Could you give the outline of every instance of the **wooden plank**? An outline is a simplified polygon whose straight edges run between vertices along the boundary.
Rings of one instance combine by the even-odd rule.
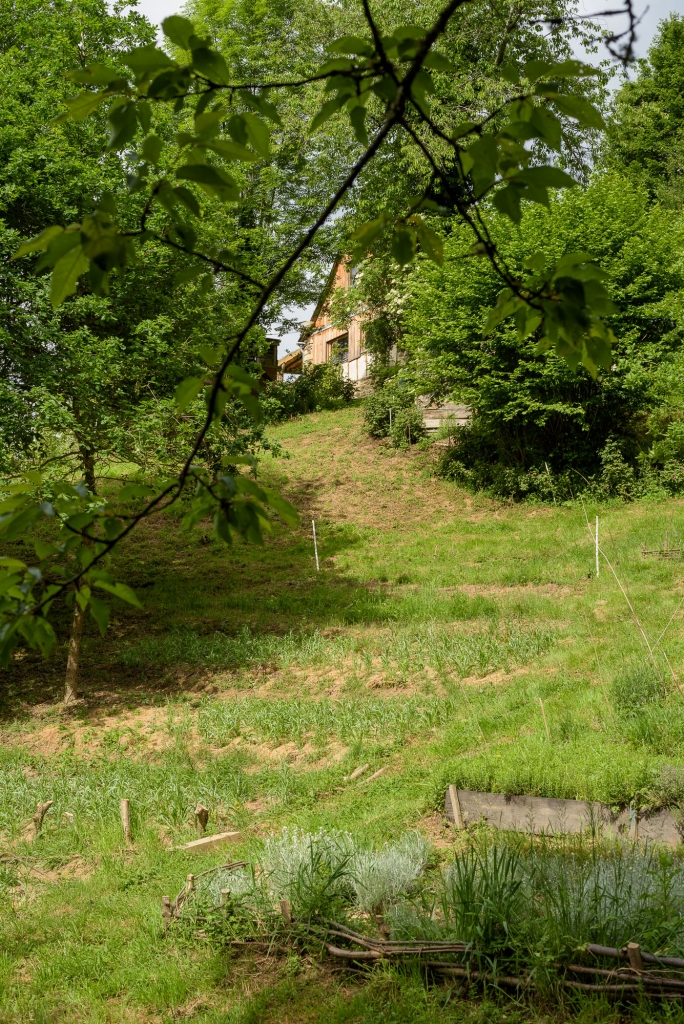
[[[450,785],[447,792],[447,797],[450,809],[450,813],[449,817],[453,821],[455,828],[460,829],[464,828],[464,823],[461,812],[458,790],[452,785]]]
[[[462,790],[449,786],[445,796],[445,812],[448,819],[456,823],[453,807],[453,793],[460,811],[462,827],[481,820],[494,827],[537,834],[574,833],[593,828],[601,828],[604,834],[627,838],[634,833],[629,831],[631,817],[629,808],[615,815],[609,807],[598,802],[593,802],[489,793]],[[682,842],[672,813],[666,810],[645,813],[638,818],[638,837],[677,846]]]
[[[190,852],[201,852],[214,849],[225,844],[241,842],[242,837],[242,833],[238,831],[232,831],[203,837],[176,848],[176,850],[180,850]]]

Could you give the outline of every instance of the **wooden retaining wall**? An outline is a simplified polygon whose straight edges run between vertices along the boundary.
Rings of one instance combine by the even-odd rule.
[[[476,792],[449,786],[445,796],[445,814],[459,828],[483,820],[493,827],[536,834],[560,834],[577,833],[593,828],[600,828],[604,834],[631,839],[645,839],[673,846],[679,846],[683,840],[670,810],[644,811],[635,815],[629,807],[615,815],[607,805],[596,802]]]

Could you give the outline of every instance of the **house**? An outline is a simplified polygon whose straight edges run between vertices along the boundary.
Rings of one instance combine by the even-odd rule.
[[[299,346],[302,351],[304,363],[319,364],[329,362],[340,363],[344,377],[358,382],[368,378],[372,355],[365,350],[362,314],[355,315],[346,327],[337,327],[332,324],[329,313],[329,301],[332,294],[338,288],[349,289],[354,281],[356,268],[351,267],[348,261],[342,260],[335,263],[309,323],[299,339]]]
[[[329,312],[329,302],[332,294],[337,288],[349,289],[354,281],[356,270],[347,260],[343,259],[335,263],[309,322],[300,337],[298,350],[283,357],[278,364],[279,375],[286,373],[301,373],[303,364],[340,363],[344,377],[358,383],[357,393],[362,394],[368,387],[372,354],[366,351],[363,326],[363,314],[356,314],[346,327],[337,327],[332,324]],[[435,434],[443,427],[450,429],[466,425],[470,421],[472,413],[469,407],[451,402],[434,404],[426,397],[419,397],[416,403],[421,412],[427,434]],[[392,354],[393,362],[397,359],[396,348]]]

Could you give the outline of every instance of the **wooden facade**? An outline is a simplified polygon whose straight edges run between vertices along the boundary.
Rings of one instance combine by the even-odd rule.
[[[354,271],[346,261],[340,261],[335,264],[312,317],[309,328],[301,335],[299,344],[303,351],[303,363],[321,364],[330,362],[341,364],[344,376],[354,381],[361,381],[369,375],[370,357],[366,350],[361,315],[355,316],[346,328],[332,326],[329,314],[329,301],[332,294],[338,288],[349,289],[352,283]]]

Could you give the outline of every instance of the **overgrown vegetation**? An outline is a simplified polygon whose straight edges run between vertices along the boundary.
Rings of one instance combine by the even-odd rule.
[[[287,418],[316,411],[339,408],[353,400],[355,392],[354,382],[343,377],[341,365],[328,363],[326,364],[306,364],[300,374],[290,381],[277,381],[268,385],[262,402],[265,416],[268,422],[274,423]]]
[[[608,108],[610,128],[600,157],[584,188],[553,195],[547,208],[528,208],[515,225],[504,215],[493,217],[491,231],[506,261],[520,273],[582,249],[596,253],[612,301],[610,323],[617,339],[610,361],[595,378],[547,352],[539,331],[524,336],[509,322],[494,324],[488,313],[501,284],[488,262],[468,256],[469,237],[458,222],[448,222],[442,267],[423,259],[404,274],[392,274],[388,254],[376,254],[364,262],[346,302],[350,312],[369,306],[373,324],[391,316],[395,333],[370,333],[377,359],[386,361],[398,337],[404,360],[398,376],[381,381],[370,403],[369,432],[388,435],[388,408],[408,409],[416,395],[459,401],[474,410],[469,427],[451,431],[453,443],[441,460],[441,473],[462,484],[503,497],[569,500],[579,492],[629,499],[646,493],[679,493],[683,483],[682,408],[681,203],[673,169],[682,142],[681,106],[673,99],[681,72],[678,44],[682,31],[681,16],[667,18],[634,81],[624,85]],[[385,304],[378,299],[378,281],[385,281]]]
[[[291,458],[265,460],[262,479],[298,501],[315,494],[321,572],[316,572],[310,533],[276,527],[264,550],[242,544],[229,549],[182,532],[170,514],[163,530],[147,529],[128,554],[146,609],[121,611],[104,641],[85,623],[82,701],[68,714],[50,706],[67,655],[63,647],[53,668],[30,656],[14,663],[6,698],[0,779],[3,895],[0,923],[6,966],[0,985],[0,1017],[23,1022],[41,1004],[59,1021],[72,1019],[74,1004],[89,1023],[120,1011],[136,1021],[155,1014],[192,1012],[201,1024],[246,1018],[374,1022],[378,1015],[406,1024],[472,1020],[510,1024],[508,997],[451,992],[407,971],[378,967],[358,979],[331,973],[328,958],[227,952],[226,941],[273,925],[285,937],[276,898],[342,915],[352,928],[375,932],[377,903],[363,911],[350,872],[365,873],[366,902],[383,899],[383,920],[393,936],[463,934],[507,970],[536,971],[543,991],[515,1010],[519,1023],[586,1012],[552,986],[552,964],[585,941],[640,941],[645,949],[680,951],[681,857],[579,840],[522,841],[473,827],[458,843],[441,815],[447,784],[477,789],[684,809],[684,704],[660,648],[651,660],[622,593],[606,566],[593,578],[594,548],[580,504],[539,509],[501,504],[430,476],[429,453],[389,451],[365,435],[362,409],[354,406],[284,422],[268,432]],[[681,561],[641,552],[679,546],[684,527],[679,499],[586,505],[590,520],[598,511],[607,550],[645,632],[654,641],[676,613],[660,643],[678,680],[684,664],[678,603]],[[179,893],[188,875],[231,860],[269,869],[197,878],[198,903],[187,902],[184,914],[211,912],[209,922],[164,933],[160,897]],[[197,836],[193,815],[198,802],[209,808],[208,832],[242,830],[243,842],[193,860],[175,848]],[[123,796],[131,801],[133,845],[125,845],[118,809]],[[38,803],[53,799],[37,842],[30,822]],[[616,1011],[595,1001],[585,1011],[608,1024]],[[660,1007],[638,1010],[645,1020],[661,1020]],[[210,572],[237,584],[207,587]],[[172,575],[158,572],[167,556],[175,561]],[[224,913],[226,888],[234,912]]]

